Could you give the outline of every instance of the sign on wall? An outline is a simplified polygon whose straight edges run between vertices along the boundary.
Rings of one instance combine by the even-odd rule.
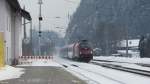
[[[0,68],[4,66],[4,33],[2,32],[0,32]]]

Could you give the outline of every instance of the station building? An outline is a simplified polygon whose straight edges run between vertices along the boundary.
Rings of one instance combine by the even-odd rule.
[[[26,11],[22,9],[18,1],[16,0],[0,0],[0,67],[5,65],[6,64],[11,65],[14,59],[17,58],[22,55],[22,38],[21,40],[22,34],[21,35],[22,30],[22,17],[28,19],[26,20],[31,20],[30,14]]]
[[[118,42],[117,47],[118,47],[118,51],[117,49],[118,54],[121,54],[122,56],[126,56],[126,48],[128,47],[128,56],[133,57],[139,57],[139,49],[138,51],[139,47],[139,43],[140,39],[129,39],[128,42],[128,46],[127,45],[127,41],[125,40],[121,40],[123,41]]]

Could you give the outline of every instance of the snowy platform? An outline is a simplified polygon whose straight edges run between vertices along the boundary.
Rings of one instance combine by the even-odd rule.
[[[23,74],[24,74],[24,70],[26,69],[22,68],[17,68],[6,65],[5,67],[0,70],[0,81],[3,80],[11,79],[18,78]],[[0,82],[0,84],[1,84],[1,83]]]
[[[23,64],[16,66],[18,68],[10,67],[12,66],[7,66],[2,70],[0,72],[0,84],[87,84],[86,82],[73,75],[67,71],[58,63],[53,60],[26,60],[28,61],[24,64]]]
[[[2,83],[13,84],[87,84],[82,80],[81,80],[75,76],[73,76],[73,75],[62,68],[61,67],[49,66],[19,66],[25,68],[26,70],[25,74],[23,74],[20,78],[16,79],[15,79],[0,81],[0,84]]]

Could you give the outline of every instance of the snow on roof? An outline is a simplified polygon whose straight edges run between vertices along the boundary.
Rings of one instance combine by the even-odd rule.
[[[94,48],[93,51],[100,50],[102,49],[99,48]]]
[[[126,54],[126,50],[117,50],[118,53]],[[128,53],[131,54],[140,53],[135,51],[130,50],[128,50]]]

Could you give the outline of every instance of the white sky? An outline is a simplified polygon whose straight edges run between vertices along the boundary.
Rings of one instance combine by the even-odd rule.
[[[61,37],[62,36],[66,35],[63,33],[65,32],[69,22],[68,15],[72,15],[75,11],[78,6],[80,2],[80,0],[43,0],[42,11],[43,20],[42,25],[42,30],[52,30],[60,33]],[[20,3],[23,9],[24,4],[26,6],[26,10],[29,11],[33,20],[33,26],[37,28],[35,29],[38,29],[38,23],[39,9],[38,0],[19,0]],[[60,27],[65,29],[59,29],[55,27]],[[60,18],[54,18],[56,17],[62,17]]]

